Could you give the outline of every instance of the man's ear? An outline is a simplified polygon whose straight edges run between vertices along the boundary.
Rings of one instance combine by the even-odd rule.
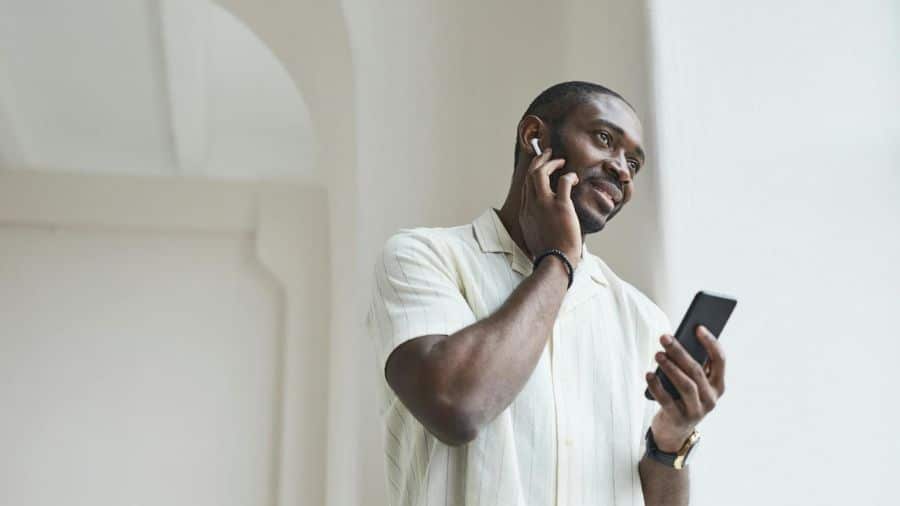
[[[531,143],[531,138],[537,138],[540,146],[542,150],[546,150],[549,146],[549,129],[543,120],[539,117],[535,115],[525,115],[518,124],[518,142],[520,150],[532,157],[537,156]]]

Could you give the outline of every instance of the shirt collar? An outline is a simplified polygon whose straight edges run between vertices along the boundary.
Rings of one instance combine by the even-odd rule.
[[[472,223],[478,243],[484,253],[508,253],[512,269],[526,276],[530,275],[533,269],[532,262],[513,240],[500,219],[497,210],[489,208]],[[582,260],[576,269],[575,276],[576,283],[579,277],[588,276],[595,282],[602,285],[608,286],[608,282],[600,267],[598,262],[588,250],[586,244],[583,244],[582,253]]]

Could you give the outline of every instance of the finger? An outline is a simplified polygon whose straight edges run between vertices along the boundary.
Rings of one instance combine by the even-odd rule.
[[[522,196],[521,209],[526,209],[529,202],[535,198],[535,195],[532,183],[531,182],[530,172],[524,176],[522,185]]]
[[[534,156],[531,161],[524,177],[523,188],[523,210],[525,207],[528,200],[534,200],[537,196],[537,188],[532,179],[532,175],[536,172],[538,168],[550,158],[552,152],[552,148],[547,148],[539,155]]]
[[[717,390],[711,383],[701,367],[700,370],[701,374],[696,378],[691,374],[691,378],[694,382],[697,388],[698,395],[702,409],[703,407],[702,415],[705,415],[715,409],[720,395]]]
[[[531,161],[527,172],[530,173],[548,161],[552,152],[552,148],[548,148],[543,150],[542,154],[534,156]]]
[[[706,350],[709,357],[707,364],[709,371],[708,375],[710,384],[714,387],[720,396],[724,393],[725,385],[724,386],[725,368],[726,360],[724,350],[714,335],[703,325],[697,327],[696,334],[699,340]]]
[[[570,172],[560,177],[557,194],[556,195],[558,200],[566,201],[571,198],[571,190],[574,185],[578,183],[579,180],[577,174]]]
[[[651,393],[656,401],[660,404],[662,409],[666,410],[672,414],[674,418],[681,419],[683,416],[679,402],[678,404],[663,386],[658,376],[651,372],[645,373],[645,380]]]
[[[681,343],[669,336],[665,335],[659,339],[663,346],[668,357],[674,361],[682,371],[686,373],[693,381],[697,388],[699,400],[704,410],[702,414],[706,414],[714,409],[720,395],[711,383],[703,366],[698,363],[684,348]]]
[[[674,339],[669,335],[663,335],[660,340],[666,354],[683,371],[697,383],[703,380],[707,380],[706,374],[703,370],[703,366],[692,357],[682,345],[681,343]]]
[[[549,176],[554,172],[565,165],[565,158],[558,158],[556,159],[550,160],[541,165],[536,169],[543,174],[543,176],[549,179]]]
[[[681,399],[684,404],[684,416],[691,420],[699,420],[705,413],[701,404],[697,387],[693,380],[674,362],[664,353],[658,352],[655,357],[657,362],[666,375],[681,395]]]
[[[549,179],[550,174],[564,165],[565,159],[555,159],[547,162],[540,166],[530,174],[535,192],[538,198],[552,198],[553,194]]]

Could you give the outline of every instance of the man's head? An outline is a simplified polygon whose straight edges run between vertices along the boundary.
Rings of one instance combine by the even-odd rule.
[[[542,148],[552,148],[552,158],[563,158],[566,162],[564,166],[551,175],[551,188],[556,191],[559,178],[566,173],[576,172],[580,182],[572,188],[571,196],[583,233],[588,234],[600,231],[605,225],[631,198],[634,188],[633,178],[643,165],[642,126],[633,108],[618,93],[593,83],[574,81],[557,84],[541,93],[530,105],[519,122],[516,141],[514,185],[521,185],[523,176],[535,154],[530,144],[531,138],[538,138]]]

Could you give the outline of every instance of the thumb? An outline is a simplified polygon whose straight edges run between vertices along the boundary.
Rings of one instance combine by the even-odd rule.
[[[570,172],[560,177],[557,194],[557,198],[563,200],[569,200],[571,197],[571,190],[574,185],[578,183],[579,180],[577,174]]]

